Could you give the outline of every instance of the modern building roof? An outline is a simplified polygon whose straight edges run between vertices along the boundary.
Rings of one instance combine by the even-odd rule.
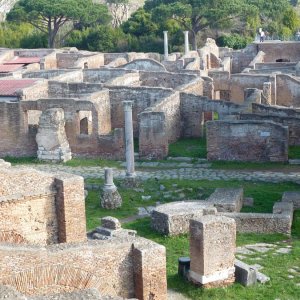
[[[40,58],[38,57],[15,57],[15,58],[9,61],[6,61],[2,63],[6,65],[9,64],[25,64],[38,63],[40,62]]]
[[[13,72],[23,67],[25,65],[23,64],[11,64],[6,65],[0,65],[0,73],[6,73]]]
[[[0,96],[16,96],[18,90],[28,87],[35,83],[38,80],[28,79],[14,79],[10,80],[4,79],[6,80],[0,80]]]

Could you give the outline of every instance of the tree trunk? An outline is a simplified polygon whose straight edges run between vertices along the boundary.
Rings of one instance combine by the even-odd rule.
[[[196,34],[192,29],[191,33],[191,37],[192,41],[191,40],[192,44],[192,47],[194,51],[197,51],[197,43],[196,38]]]

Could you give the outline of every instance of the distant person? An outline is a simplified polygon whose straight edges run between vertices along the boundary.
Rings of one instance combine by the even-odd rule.
[[[265,38],[265,36],[266,36],[264,31],[262,29],[260,32],[260,42],[264,42]]]

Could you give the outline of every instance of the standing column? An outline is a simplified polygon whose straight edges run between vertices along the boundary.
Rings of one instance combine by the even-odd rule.
[[[168,60],[168,31],[163,31],[164,37],[164,60]]]
[[[132,106],[133,102],[131,101],[123,101],[125,120],[125,133],[126,153],[126,177],[129,178],[133,178],[137,175],[135,173],[134,162],[134,150],[133,131],[132,110]]]
[[[184,38],[185,42],[184,49],[184,55],[188,55],[189,53],[189,36],[188,38],[189,31],[184,31]]]

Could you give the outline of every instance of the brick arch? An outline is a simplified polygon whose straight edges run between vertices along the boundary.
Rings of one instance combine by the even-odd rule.
[[[7,277],[0,279],[0,284],[7,285],[15,287],[18,291],[27,296],[48,294],[52,293],[69,292],[76,290],[82,290],[92,288],[99,289],[100,280],[91,273],[79,268],[72,267],[64,265],[46,265],[36,267],[19,272]]]
[[[28,241],[19,233],[13,230],[14,231],[0,231],[0,242],[4,242],[16,244],[28,244]]]

